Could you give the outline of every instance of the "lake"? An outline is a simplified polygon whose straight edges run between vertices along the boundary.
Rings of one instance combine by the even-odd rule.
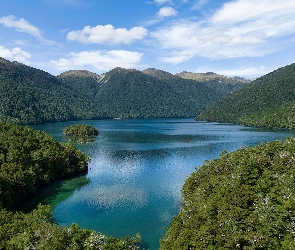
[[[241,147],[252,146],[264,142],[287,138],[295,135],[295,130],[277,130],[250,128],[231,124],[225,124],[193,121],[193,119],[139,119],[135,120],[101,120],[66,122],[36,125],[32,126],[33,128],[46,131],[60,141],[65,141],[61,131],[68,125],[85,123],[98,128],[100,134],[94,142],[76,146],[91,158],[87,175],[83,175],[72,179],[59,181],[46,188],[29,203],[30,209],[40,202],[54,206],[54,216],[61,226],[68,226],[74,222],[84,228],[89,228],[116,237],[130,235],[140,232],[146,247],[155,250],[159,248],[159,240],[164,234],[172,219],[179,211],[182,203],[181,190],[186,178],[199,166],[206,160],[217,158],[223,150],[233,151]]]

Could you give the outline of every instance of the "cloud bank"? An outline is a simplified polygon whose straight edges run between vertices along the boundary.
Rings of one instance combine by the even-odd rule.
[[[69,58],[62,58],[56,61],[52,59],[50,62],[52,65],[60,70],[83,69],[91,67],[94,71],[103,71],[110,70],[116,67],[131,68],[136,68],[138,63],[139,63],[143,54],[141,53],[129,51],[121,50],[117,50],[103,51],[98,50],[94,51],[86,51],[75,53],[77,52],[71,52]]]
[[[280,1],[268,0],[262,0],[258,2],[255,0],[239,0],[224,4],[224,6],[205,21],[194,21],[190,19],[184,19],[176,20],[160,28],[150,34],[165,52],[160,59],[164,62],[169,62],[175,64],[181,63],[190,59],[195,56],[205,57],[211,59],[220,59],[250,57],[260,57],[274,52],[279,50],[282,44],[278,44],[277,39],[284,37],[285,41],[293,38],[287,37],[295,34],[295,1],[291,0]]]
[[[148,33],[147,29],[140,27],[134,27],[129,30],[124,28],[120,28],[116,29],[111,25],[109,24],[104,26],[102,25],[98,25],[94,27],[87,26],[83,28],[83,30],[72,31],[67,34],[67,39],[71,41],[75,41],[87,44],[129,44],[136,40],[140,40],[144,38]]]

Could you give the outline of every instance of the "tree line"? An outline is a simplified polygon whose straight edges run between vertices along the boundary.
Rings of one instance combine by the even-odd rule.
[[[89,159],[87,155],[76,149],[72,143],[62,143],[57,141],[47,133],[35,130],[27,126],[22,126],[9,123],[0,123],[0,237],[0,249],[14,250],[33,249],[47,250],[50,249],[113,249],[139,249],[140,235],[138,234],[133,237],[128,237],[116,238],[107,236],[89,229],[83,229],[74,223],[69,227],[59,227],[54,220],[52,209],[48,206],[40,206],[31,212],[26,214],[20,211],[12,212],[10,210],[15,209],[20,202],[24,202],[31,196],[37,193],[40,187],[49,184],[58,179],[73,176],[79,173],[87,171]]]

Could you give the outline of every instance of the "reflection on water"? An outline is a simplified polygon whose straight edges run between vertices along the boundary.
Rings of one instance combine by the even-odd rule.
[[[78,191],[84,186],[88,185],[91,182],[86,178],[85,174],[73,178],[69,179],[62,180],[58,180],[51,184],[39,189],[37,193],[27,202],[20,205],[17,209],[22,211],[27,212],[37,207],[38,204],[50,204],[54,208],[58,204],[65,200]]]
[[[152,119],[148,120],[104,120],[71,122],[37,125],[33,127],[50,133],[59,140],[63,140],[62,131],[66,126],[75,123],[86,123],[98,128],[100,132],[99,137],[92,143],[77,146],[81,150],[88,154],[91,159],[87,176],[87,185],[82,185],[65,199],[58,199],[53,196],[48,198],[51,204],[57,204],[54,211],[54,215],[60,225],[69,225],[74,222],[81,226],[93,229],[115,237],[134,234],[140,231],[144,240],[152,250],[159,248],[159,240],[172,219],[178,212],[182,201],[180,192],[185,180],[194,170],[196,166],[202,165],[204,161],[218,157],[222,150],[232,151],[242,147],[255,145],[263,141],[271,141],[277,139],[282,139],[295,135],[294,131],[280,131],[246,128],[238,125],[201,122],[196,122],[190,119]]]

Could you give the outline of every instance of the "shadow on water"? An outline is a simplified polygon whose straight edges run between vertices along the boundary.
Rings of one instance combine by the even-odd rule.
[[[142,240],[142,241],[139,245],[140,249],[145,250],[149,250],[150,248],[150,244],[149,243]]]
[[[59,180],[56,181],[46,186],[42,187],[38,189],[36,194],[30,198],[24,203],[17,206],[15,210],[25,212],[29,212],[36,208],[39,204],[46,205],[51,205],[52,209],[57,205],[68,198],[73,195],[75,191],[79,191],[83,187],[89,185],[90,181],[86,176],[86,174],[82,174],[75,177]]]

